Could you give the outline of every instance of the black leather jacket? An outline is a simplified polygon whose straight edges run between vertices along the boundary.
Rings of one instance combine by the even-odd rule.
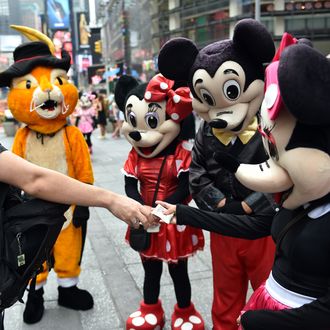
[[[196,137],[192,153],[192,161],[189,173],[190,188],[193,198],[200,209],[211,211],[215,210],[219,201],[225,197],[228,200],[245,201],[254,212],[261,208],[274,208],[273,200],[271,195],[253,191],[245,187],[236,179],[235,175],[220,167],[218,163],[214,160],[213,155],[216,151],[225,151],[235,156],[242,163],[256,164],[264,162],[267,158],[259,132],[256,132],[247,144],[243,145],[238,137],[233,145],[231,143],[227,146],[223,145],[212,133],[211,128],[206,122],[202,122]]]

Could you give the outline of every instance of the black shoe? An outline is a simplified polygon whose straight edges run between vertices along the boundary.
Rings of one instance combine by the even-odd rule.
[[[28,324],[32,324],[36,323],[40,321],[43,315],[44,311],[44,301],[43,297],[44,291],[42,287],[41,289],[33,291],[34,292],[29,292],[24,312],[23,313],[23,318],[24,322]]]
[[[58,304],[61,306],[72,309],[77,310],[88,310],[92,308],[94,304],[92,295],[87,291],[85,290],[80,289],[76,286],[74,286],[66,288],[59,286],[58,289],[59,293],[58,300]]]

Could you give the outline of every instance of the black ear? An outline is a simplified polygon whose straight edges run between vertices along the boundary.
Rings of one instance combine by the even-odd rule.
[[[275,52],[275,46],[271,35],[265,27],[264,25],[253,19],[243,19],[237,23],[234,29],[233,42],[241,49],[245,51],[253,58],[260,63],[267,63],[271,61],[274,56]]]
[[[298,44],[304,44],[308,46],[313,48],[313,45],[310,39],[305,38],[301,38],[299,39],[298,40]]]
[[[117,105],[120,110],[124,112],[125,108],[125,103],[126,97],[128,94],[130,90],[131,90],[138,85],[138,83],[136,79],[131,76],[125,75],[124,75],[119,78],[115,88],[114,98]]]
[[[165,43],[161,49],[158,58],[158,67],[160,72],[167,78],[171,80],[180,80],[187,81],[190,69],[192,66],[198,53],[198,50],[196,46],[191,40],[184,38],[174,38]]]
[[[309,125],[330,125],[330,113],[329,109],[330,101],[330,60],[326,58],[323,54],[312,48],[303,44],[297,44],[286,48],[281,56],[278,72],[278,76],[280,91],[283,101],[289,111],[302,123]]]

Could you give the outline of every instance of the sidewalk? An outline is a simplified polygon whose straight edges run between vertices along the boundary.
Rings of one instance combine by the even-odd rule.
[[[124,241],[126,225],[114,217],[106,210],[99,208],[90,208],[91,213],[83,260],[79,287],[89,290],[93,294],[95,306],[91,311],[79,312],[57,306],[57,286],[55,274],[51,271],[45,290],[45,311],[42,321],[33,326],[24,324],[22,320],[24,305],[18,303],[6,311],[5,320],[5,330],[12,330],[110,330],[125,329],[125,321],[129,314],[135,311],[142,297],[143,271],[138,254],[129,247]],[[96,185],[124,194],[124,180],[120,170],[130,149],[129,143],[123,138],[114,140],[109,137],[104,140],[97,139],[97,130],[92,137],[94,153],[92,157]],[[189,271],[192,288],[192,300],[203,317],[206,323],[206,329],[211,330],[212,273],[209,245],[209,233],[205,232],[206,245],[204,251],[189,259]],[[166,315],[166,330],[170,329],[170,319],[173,308],[176,302],[172,282],[166,266],[164,268],[160,295]],[[3,145],[10,149],[13,138],[7,138],[0,130],[0,140]]]

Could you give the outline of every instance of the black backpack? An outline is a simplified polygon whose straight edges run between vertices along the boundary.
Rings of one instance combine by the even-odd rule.
[[[14,188],[0,182],[0,288],[0,312],[11,306],[18,300],[22,302],[22,297],[27,286],[33,277],[35,281],[36,274],[42,270],[42,265],[45,261],[49,261],[51,251],[61,230],[63,224],[65,220],[64,213],[70,206],[45,201],[38,199],[32,199],[24,201],[17,192],[13,194]]]

